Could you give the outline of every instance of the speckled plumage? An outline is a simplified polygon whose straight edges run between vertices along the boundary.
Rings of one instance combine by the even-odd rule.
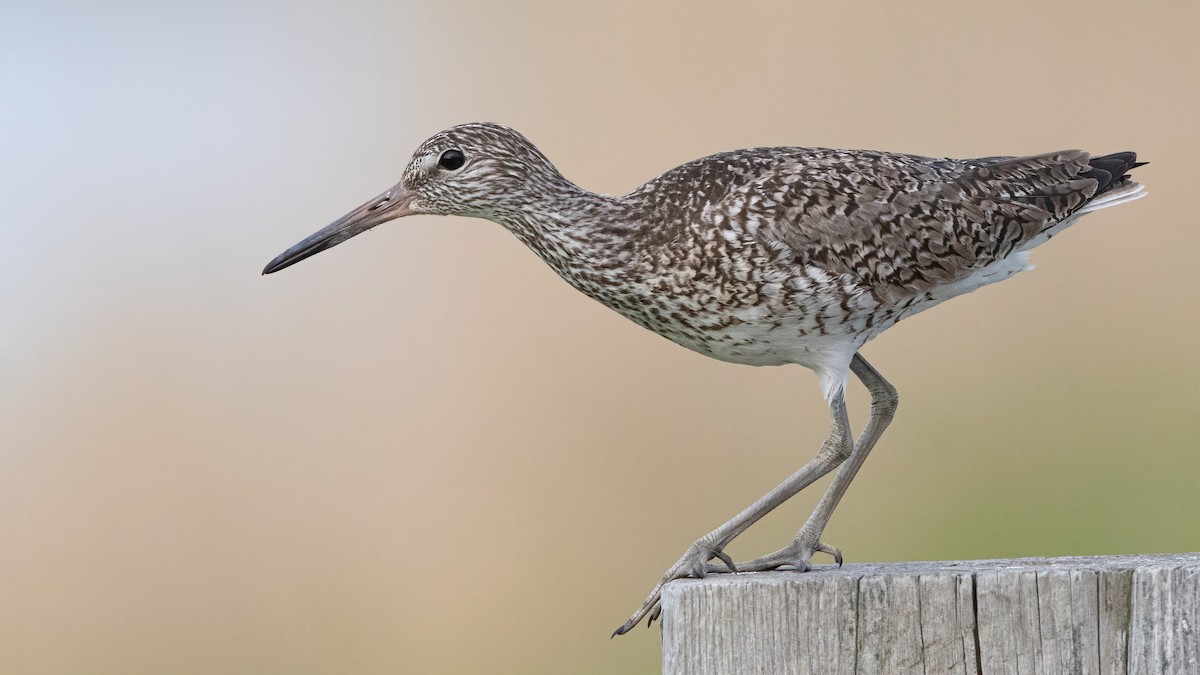
[[[899,320],[955,296],[1009,276],[1027,267],[1024,255],[1104,188],[1134,197],[1142,187],[1122,176],[1135,161],[1132,152],[1122,156],[1117,175],[1090,177],[1089,154],[1074,150],[1030,157],[951,160],[892,153],[785,147],[748,149],[713,155],[679,166],[622,197],[600,196],[573,185],[521,134],[496,124],[468,124],[445,131],[420,146],[406,176],[422,177],[418,169],[447,148],[486,148],[486,154],[459,170],[490,178],[472,183],[476,191],[431,200],[430,211],[480,216],[501,222],[575,288],[647,328],[693,350],[726,361],[756,365],[800,364],[818,371],[827,397],[844,387],[850,360],[859,347]],[[405,187],[420,190],[419,177]]]
[[[398,185],[279,256],[264,271],[274,272],[391,218],[418,213],[483,217],[503,224],[572,286],[642,326],[692,350],[726,361],[754,365],[800,364],[818,372],[833,415],[831,435],[816,458],[741,514],[692,545],[618,634],[648,615],[656,618],[661,586],[676,577],[707,574],[714,556],[734,567],[723,546],[776,506],[839,464],[842,468],[819,506],[790,547],[743,565],[743,569],[771,569],[785,565],[806,569],[814,551],[841,554],[818,538],[854,473],[891,419],[898,401],[895,389],[857,353],[861,346],[901,319],[1026,269],[1028,252],[1088,212],[1140,198],[1143,188],[1126,174],[1137,165],[1134,152],[1095,157],[1078,149],[1033,156],[952,160],[893,153],[793,147],[757,148],[717,154],[683,164],[621,197],[595,194],[570,183],[528,140],[513,130],[496,124],[466,124],[441,132],[420,145]],[[871,419],[856,442],[849,430],[843,394],[849,372],[855,372],[872,394]]]

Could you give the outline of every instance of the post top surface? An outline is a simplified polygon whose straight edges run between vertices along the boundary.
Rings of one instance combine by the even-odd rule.
[[[746,584],[776,584],[826,580],[832,578],[858,578],[870,576],[906,576],[962,573],[967,574],[995,572],[1095,570],[1104,571],[1158,567],[1200,566],[1200,552],[1185,553],[1100,556],[1049,557],[953,561],[923,561],[868,563],[848,563],[839,568],[834,565],[816,565],[807,574],[788,570],[731,574],[713,574],[703,579],[690,578],[673,581],[670,586],[684,587],[690,585],[713,584],[729,585]]]

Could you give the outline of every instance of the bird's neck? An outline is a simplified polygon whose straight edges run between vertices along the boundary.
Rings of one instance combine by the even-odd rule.
[[[590,192],[564,179],[549,188],[544,188],[535,195],[526,194],[496,211],[491,218],[505,226],[538,255],[558,270],[561,258],[575,259],[581,262],[596,262],[595,257],[615,253],[639,226],[640,222],[622,199]]]

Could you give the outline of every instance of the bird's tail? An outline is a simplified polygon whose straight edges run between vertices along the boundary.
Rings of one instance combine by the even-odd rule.
[[[1131,178],[1128,172],[1147,163],[1137,161],[1136,153],[1127,151],[1089,159],[1088,164],[1089,168],[1079,174],[1079,178],[1090,178],[1098,181],[1098,186],[1093,197],[1073,215],[1080,215],[1135,200],[1146,195],[1144,186]]]
[[[1043,243],[1072,225],[1084,214],[1136,200],[1146,196],[1145,186],[1135,181],[1129,176],[1128,172],[1146,163],[1136,161],[1136,154],[1132,152],[1122,152],[1088,159],[1088,169],[1079,172],[1077,178],[1090,178],[1097,181],[1098,185],[1091,198],[1067,217],[1053,224],[1022,245],[1018,250],[1027,251]]]

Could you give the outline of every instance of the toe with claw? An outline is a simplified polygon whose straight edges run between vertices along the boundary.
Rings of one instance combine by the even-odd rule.
[[[740,571],[749,572],[774,570],[786,567],[790,567],[802,572],[812,570],[811,558],[817,551],[833,556],[836,563],[839,567],[844,563],[841,551],[814,538],[799,536],[787,546],[780,550],[753,560],[736,563]],[[707,571],[711,573],[724,571],[711,564]]]
[[[632,615],[630,619],[613,633],[613,637],[627,633],[644,618],[649,617],[646,623],[648,627],[661,616],[661,593],[664,586],[672,580],[689,577],[702,578],[710,571],[709,561],[716,557],[725,565],[720,571],[737,572],[738,568],[729,556],[723,551],[723,547],[706,537],[694,542],[677,562],[670,567],[653,589],[640,608]]]

